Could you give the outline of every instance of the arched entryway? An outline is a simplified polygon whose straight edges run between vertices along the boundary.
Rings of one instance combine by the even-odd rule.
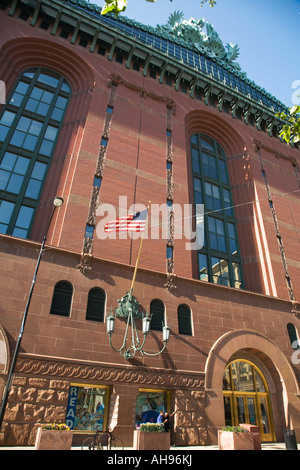
[[[249,361],[244,359],[240,360],[238,359],[229,363],[225,369],[223,377],[223,390],[224,410],[225,424],[236,426],[243,423],[251,424],[260,428],[261,441],[274,441],[275,439],[273,416],[268,384],[264,376],[257,366]]]
[[[226,368],[234,361],[250,362],[256,366],[256,370],[260,372],[260,377],[264,377],[271,406],[274,424],[274,440],[283,442],[283,431],[288,427],[295,430],[297,437],[300,430],[298,425],[299,395],[299,385],[288,359],[275,343],[262,333],[252,330],[241,329],[228,332],[219,338],[212,347],[208,355],[205,368],[206,412],[208,427],[208,443],[217,443],[217,433],[225,424],[223,379]]]

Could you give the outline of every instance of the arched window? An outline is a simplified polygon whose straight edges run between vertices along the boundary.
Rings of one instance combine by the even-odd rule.
[[[212,282],[218,284],[238,288],[242,288],[242,277],[241,266],[233,205],[232,201],[230,183],[227,170],[226,157],[222,148],[215,140],[208,136],[199,133],[192,136],[190,141],[193,178],[194,200],[195,204],[203,204],[205,213],[204,222],[204,245],[198,252],[199,278],[204,281]]]
[[[178,324],[179,334],[188,335],[192,335],[191,311],[187,305],[181,304],[178,308]]]
[[[150,329],[158,331],[162,331],[162,330],[164,323],[164,317],[165,309],[164,305],[162,301],[158,299],[156,299],[151,301],[150,306],[150,315],[152,315],[150,326]]]
[[[55,286],[51,305],[50,314],[51,314],[69,317],[70,313],[73,290],[72,284],[67,281],[58,281]]]
[[[20,77],[0,115],[0,232],[22,238],[29,238],[31,229],[43,186],[71,92],[69,85],[63,77],[56,73],[39,67],[26,70]]]
[[[86,320],[90,320],[99,322],[103,322],[104,320],[105,298],[105,292],[100,288],[94,287],[96,288],[92,288],[89,292],[87,305],[86,316]]]
[[[289,336],[290,341],[291,343],[292,349],[296,349],[300,348],[300,346],[297,332],[295,327],[294,324],[290,323],[287,324],[287,329]]]

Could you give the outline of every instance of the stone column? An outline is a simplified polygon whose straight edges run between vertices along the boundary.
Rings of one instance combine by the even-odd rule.
[[[175,408],[177,411],[174,417],[174,429],[175,445],[180,446],[194,446],[205,445],[207,442],[207,428],[206,409],[205,411],[206,403],[205,392],[201,391],[177,390],[175,393]]]
[[[110,406],[110,416],[109,429],[112,430],[115,437],[119,437],[123,442],[126,447],[133,445],[133,434],[135,421],[136,399],[139,389],[138,385],[114,384],[112,392]]]

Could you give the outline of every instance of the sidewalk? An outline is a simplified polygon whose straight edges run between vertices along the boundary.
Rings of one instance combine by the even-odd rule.
[[[212,445],[210,446],[193,446],[177,447],[171,446],[170,450],[174,452],[180,451],[184,451],[185,453],[189,453],[190,451],[207,450],[214,450],[212,451],[218,450],[218,445]],[[285,443],[262,443],[262,450],[273,450],[271,451],[280,450],[286,450],[286,446]],[[22,450],[34,450],[33,446],[28,447],[0,447],[0,451],[5,450],[15,450],[13,451]],[[125,447],[124,450],[127,451],[134,451],[133,447]],[[81,446],[75,446],[70,450],[81,450]],[[300,450],[300,444],[298,444],[298,450]]]

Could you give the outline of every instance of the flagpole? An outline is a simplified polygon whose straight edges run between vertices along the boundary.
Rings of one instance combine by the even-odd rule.
[[[131,285],[130,293],[132,294],[136,276],[137,272],[137,269],[141,252],[144,236],[146,229],[146,224],[145,225],[145,229],[141,238],[138,254],[135,267],[134,273]],[[149,201],[147,211],[147,217],[146,222],[147,223],[151,201]]]

